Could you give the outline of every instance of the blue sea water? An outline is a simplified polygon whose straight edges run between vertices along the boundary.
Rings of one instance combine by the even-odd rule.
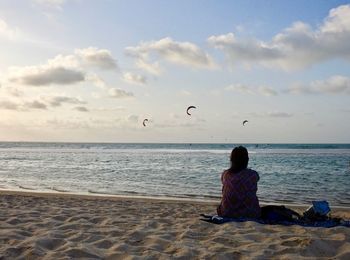
[[[0,189],[26,190],[54,192],[67,192],[99,194],[162,196],[190,198],[220,198],[221,190],[220,176],[223,170],[229,167],[229,156],[232,149],[236,144],[122,144],[100,143],[37,143],[15,142],[0,142]],[[312,200],[326,199],[334,206],[350,206],[350,144],[246,144],[250,154],[249,167],[258,171],[260,175],[258,195],[261,201],[266,202],[293,204],[310,204]]]

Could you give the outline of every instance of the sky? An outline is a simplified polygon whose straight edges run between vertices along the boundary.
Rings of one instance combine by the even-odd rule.
[[[350,1],[287,1],[269,0],[213,1],[109,0],[6,0],[0,3],[0,141],[108,142],[265,143],[350,143]],[[186,108],[191,105],[196,106],[188,116]],[[141,123],[148,118],[146,127]],[[244,119],[249,121],[243,126]]]

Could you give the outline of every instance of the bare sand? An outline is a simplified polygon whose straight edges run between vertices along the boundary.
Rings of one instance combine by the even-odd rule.
[[[117,198],[94,196],[84,196],[65,194],[41,194],[5,191],[0,191],[0,259],[165,259],[303,259],[350,259],[350,228],[341,227],[329,228],[315,228],[296,226],[264,225],[253,222],[231,223],[216,225],[200,221],[198,213],[215,213],[216,204],[208,202],[145,199],[135,198]],[[338,209],[334,214],[350,219],[350,210]]]

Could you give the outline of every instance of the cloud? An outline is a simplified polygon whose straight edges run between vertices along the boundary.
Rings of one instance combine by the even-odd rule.
[[[135,115],[129,115],[126,119],[126,121],[134,124],[138,123],[139,119],[139,116]]]
[[[12,110],[19,110],[20,107],[19,104],[16,103],[11,101],[0,101],[0,107],[1,109]]]
[[[39,101],[35,100],[34,101],[28,102],[25,103],[25,107],[32,109],[40,109],[45,110],[47,109],[47,105]]]
[[[0,18],[0,37],[4,37],[11,40],[14,40],[20,37],[21,33],[18,28],[11,28],[4,20]]]
[[[53,58],[48,60],[47,63],[35,66],[13,67],[9,67],[8,79],[9,81],[25,85],[36,86],[61,85],[69,85],[87,81],[91,82],[97,86],[102,88],[105,87],[105,83],[99,76],[94,73],[88,73],[84,67],[85,66],[93,66],[102,69],[112,69],[117,68],[115,61],[111,55],[110,51],[93,47],[89,47],[84,49],[77,49],[73,55],[64,55],[60,54]]]
[[[43,65],[45,66],[31,66],[20,68],[12,68],[12,71],[10,75],[10,81],[17,83],[34,86],[46,86],[54,84],[66,85],[73,84],[84,81],[85,77],[83,72],[73,69],[61,67],[52,67]]]
[[[250,113],[250,116],[255,117],[264,117],[281,118],[288,118],[294,116],[292,115],[294,114],[285,112],[277,111],[270,111],[272,112],[256,113],[257,112]]]
[[[158,76],[162,73],[162,69],[160,67],[159,62],[148,63],[146,62],[142,59],[138,59],[136,62],[136,67],[156,76]]]
[[[317,80],[307,84],[296,83],[292,85],[288,88],[287,93],[294,94],[322,94],[320,93],[327,94],[350,94],[350,78],[344,76],[336,75],[324,80]]]
[[[257,94],[265,96],[274,96],[278,95],[277,91],[270,87],[263,86],[257,87],[259,88],[249,86],[242,84],[238,83],[236,84],[232,84],[226,87],[225,90],[229,91],[233,91],[238,92],[244,94],[255,95]]]
[[[125,109],[125,107],[121,106],[117,106],[119,107],[108,108],[102,107],[96,108],[92,111],[100,112],[104,112],[102,113],[109,112],[114,112],[112,113],[117,112],[124,111]]]
[[[350,5],[344,5],[330,10],[329,14],[318,28],[313,29],[307,24],[300,22],[295,22],[291,27],[287,28],[280,33],[276,35],[269,41],[263,41],[256,39],[237,39],[233,33],[229,33],[224,35],[212,36],[208,38],[208,42],[214,47],[222,50],[232,63],[242,62],[251,65],[259,64],[264,66],[288,70],[301,69],[322,62],[334,59],[339,59],[350,60],[350,21]]]
[[[16,88],[12,86],[5,86],[2,88],[5,92],[6,93],[14,97],[19,97],[23,96],[23,92],[17,88]],[[1,85],[0,87],[1,89]]]
[[[57,9],[61,10],[61,9],[63,5],[66,1],[67,0],[34,0],[34,2],[40,5],[48,8]]]
[[[226,87],[225,90],[230,91],[234,91],[244,94],[252,94],[256,93],[252,90],[252,88],[242,84],[238,83],[239,84],[232,84]]]
[[[206,121],[204,118],[196,117],[196,116],[191,118],[191,122],[189,122],[185,119],[183,115],[182,116],[178,114],[171,113],[168,115],[168,119],[163,121],[164,122],[157,122],[153,124],[155,127],[160,128],[190,128],[195,127],[198,129],[203,129],[201,128]]]
[[[266,87],[262,86],[263,87],[259,87],[258,90],[259,93],[265,96],[274,96],[278,95],[277,91],[270,87]]]
[[[106,84],[104,80],[96,74],[89,74],[87,75],[86,75],[85,79],[90,82],[94,84],[96,86],[102,89],[106,88]]]
[[[110,88],[108,94],[109,92],[109,96],[113,98],[121,98],[132,97],[134,96],[132,92],[128,92],[124,90],[116,88]]]
[[[123,74],[123,80],[128,83],[132,84],[143,85],[147,83],[147,78],[144,76],[137,74],[129,72],[127,72]]]
[[[187,128],[200,127],[198,123],[178,123],[167,122],[163,123],[158,123],[154,124],[155,127],[160,128],[177,128],[175,127],[183,128]]]
[[[91,128],[91,126],[90,122],[86,121],[79,120],[73,119],[59,119],[53,118],[55,119],[46,120],[45,125],[47,125],[55,129],[67,129],[74,130],[83,129],[81,128],[87,129]]]
[[[178,92],[180,96],[191,96],[192,94],[192,93],[186,90],[182,90]]]
[[[47,110],[49,106],[54,107],[59,107],[65,104],[76,105],[81,105],[87,103],[79,98],[62,95],[58,95],[56,96],[41,96],[36,100],[20,100],[16,101],[10,100],[0,100],[0,108],[10,110],[23,111],[27,111],[35,109],[38,110]],[[81,111],[86,107],[78,106],[74,109]]]
[[[292,117],[293,115],[294,114],[284,112],[274,111],[272,112],[268,112],[267,115],[268,117],[272,117],[285,118]]]
[[[131,114],[132,115],[123,116],[115,119],[114,121],[117,123],[118,127],[127,128],[133,129],[141,127],[140,121],[140,117],[139,115]],[[148,120],[151,121],[151,119]]]
[[[47,106],[43,103],[39,101],[34,100],[34,101],[19,102],[15,102],[10,100],[3,100],[1,101],[0,102],[0,109],[12,110],[17,111],[27,111],[33,109],[46,110],[47,108]]]
[[[63,104],[75,104],[73,105],[82,104],[86,104],[86,102],[78,98],[66,96],[45,96],[47,97],[42,97],[43,100],[53,107],[58,107],[62,105]]]
[[[26,85],[37,86],[46,86],[54,84],[65,85],[73,84],[81,82],[85,80],[85,74],[79,69],[79,65],[74,56],[69,55],[69,56],[58,55],[54,58],[49,60],[46,64],[34,66],[14,67],[9,67],[9,73],[8,77],[10,82],[13,82]]]
[[[83,64],[85,64],[89,66],[93,66],[97,67],[101,69],[116,69],[117,67],[116,61],[113,57],[110,51],[106,49],[99,49],[95,47],[90,47],[82,49],[77,49],[75,50],[75,54],[82,60]]]
[[[86,107],[82,106],[76,106],[78,107],[74,107],[74,110],[81,112],[88,112],[89,111]]]
[[[200,68],[211,69],[216,67],[216,66],[213,60],[207,53],[202,50],[196,45],[192,43],[188,42],[179,42],[175,41],[168,37],[155,41],[143,42],[135,47],[126,47],[126,54],[130,56],[138,58],[138,62],[140,66],[140,59],[146,64],[150,64],[148,61],[152,55],[159,57],[169,62],[194,68]]]

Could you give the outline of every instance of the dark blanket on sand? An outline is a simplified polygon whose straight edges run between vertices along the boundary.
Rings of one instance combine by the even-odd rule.
[[[216,224],[221,224],[229,222],[236,222],[253,221],[261,224],[280,225],[290,226],[291,225],[298,225],[306,227],[320,227],[329,228],[333,227],[340,226],[350,227],[350,221],[339,218],[330,217],[329,215],[321,216],[316,215],[310,216],[305,214],[301,215],[295,211],[287,208],[284,206],[266,206],[262,207],[262,211],[261,218],[257,219],[249,218],[236,218],[222,217],[217,215],[213,215],[201,214],[201,218],[200,220]]]

